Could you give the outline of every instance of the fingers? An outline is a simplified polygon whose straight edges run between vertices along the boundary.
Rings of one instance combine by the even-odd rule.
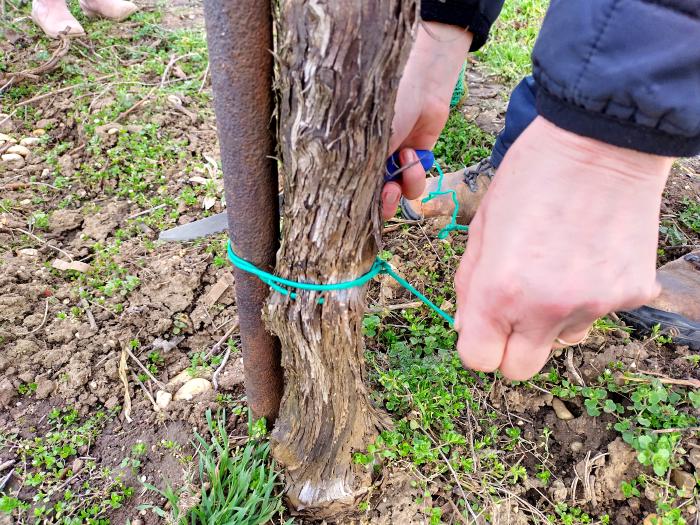
[[[573,346],[582,343],[587,338],[592,326],[592,322],[584,324],[585,326],[578,325],[563,329],[556,338],[559,342],[555,341],[554,348],[560,348],[566,346]]]
[[[382,200],[382,216],[384,220],[388,219],[394,216],[397,210],[402,193],[408,199],[415,199],[421,196],[425,188],[426,175],[415,151],[410,148],[405,148],[399,152],[399,162],[402,167],[411,166],[401,172],[400,178],[396,181],[387,182],[382,190],[381,196]]]
[[[477,310],[467,305],[457,311],[459,332],[457,347],[460,358],[464,366],[471,369],[486,372],[492,372],[499,368],[503,358],[507,340],[509,335],[503,327],[493,322],[493,319]]]
[[[505,378],[516,381],[526,380],[537,374],[546,363],[550,355],[554,338],[552,330],[538,330],[536,331],[514,331],[508,339],[503,360],[499,368]]]
[[[414,164],[402,172],[401,181],[401,189],[405,197],[409,199],[416,199],[421,196],[425,188],[426,180],[426,174],[414,149],[406,148],[400,151],[399,158],[401,166],[406,166]]]
[[[381,196],[382,204],[382,216],[384,220],[386,220],[394,216],[398,207],[402,190],[400,185],[396,182],[392,181],[385,184],[382,190]]]
[[[465,367],[484,372],[491,372],[497,370],[501,363],[509,333],[509,326],[497,321],[498,317],[491,314],[491,309],[483,303],[484,295],[474,288],[479,284],[473,282],[474,268],[474,255],[469,249],[478,253],[480,246],[476,243],[468,247],[468,253],[463,257],[455,279],[455,286],[458,308],[456,313],[454,326],[459,335],[457,343],[457,348],[461,361]]]

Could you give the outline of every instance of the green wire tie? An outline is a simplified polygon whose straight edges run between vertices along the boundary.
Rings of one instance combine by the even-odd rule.
[[[378,257],[368,272],[353,280],[338,283],[326,284],[317,284],[294,281],[280,277],[265,271],[237,255],[234,251],[229,240],[227,246],[228,257],[231,263],[238,268],[257,277],[275,291],[296,300],[297,294],[289,289],[323,292],[328,292],[359,287],[364,285],[378,275],[383,274],[389,275],[397,282],[443,318],[451,325],[454,325],[454,318],[436,305],[428,298],[398,274],[388,262]],[[447,237],[451,231],[460,230],[468,230],[468,227],[456,223],[458,212],[458,202],[455,190],[442,190],[444,174],[440,167],[435,163],[439,176],[437,188],[426,197],[422,202],[427,202],[439,196],[450,194],[455,206],[450,223],[438,232],[438,238],[443,239]],[[325,300],[321,297],[318,302],[322,304]]]

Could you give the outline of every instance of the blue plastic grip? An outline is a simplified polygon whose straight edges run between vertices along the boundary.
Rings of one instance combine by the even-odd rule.
[[[397,180],[401,175],[401,173],[395,174],[396,171],[401,168],[399,157],[399,152],[397,151],[390,156],[386,164],[386,172],[383,180],[386,182]],[[432,151],[428,150],[416,150],[416,153],[420,161],[423,168],[426,172],[431,169],[435,161]]]

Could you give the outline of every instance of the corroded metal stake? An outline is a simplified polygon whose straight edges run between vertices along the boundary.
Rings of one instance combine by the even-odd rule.
[[[222,162],[230,234],[234,249],[241,256],[264,270],[273,271],[279,242],[278,182],[276,165],[274,161],[273,98],[272,13],[270,0],[205,0],[204,6],[214,102]],[[267,331],[261,318],[261,311],[270,289],[253,275],[234,269],[248,403],[255,418],[266,417],[270,424],[277,418],[283,386],[279,341]]]

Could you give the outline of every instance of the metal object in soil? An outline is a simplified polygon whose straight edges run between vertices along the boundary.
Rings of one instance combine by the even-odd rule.
[[[204,7],[214,101],[224,178],[229,228],[232,243],[237,253],[257,266],[268,271],[274,270],[279,238],[278,180],[274,155],[273,98],[272,11],[271,2],[255,0],[205,0]],[[265,417],[270,424],[277,418],[283,387],[283,378],[279,341],[266,330],[261,313],[269,291],[267,286],[254,276],[234,269],[245,375],[245,383],[248,403],[255,417]]]

